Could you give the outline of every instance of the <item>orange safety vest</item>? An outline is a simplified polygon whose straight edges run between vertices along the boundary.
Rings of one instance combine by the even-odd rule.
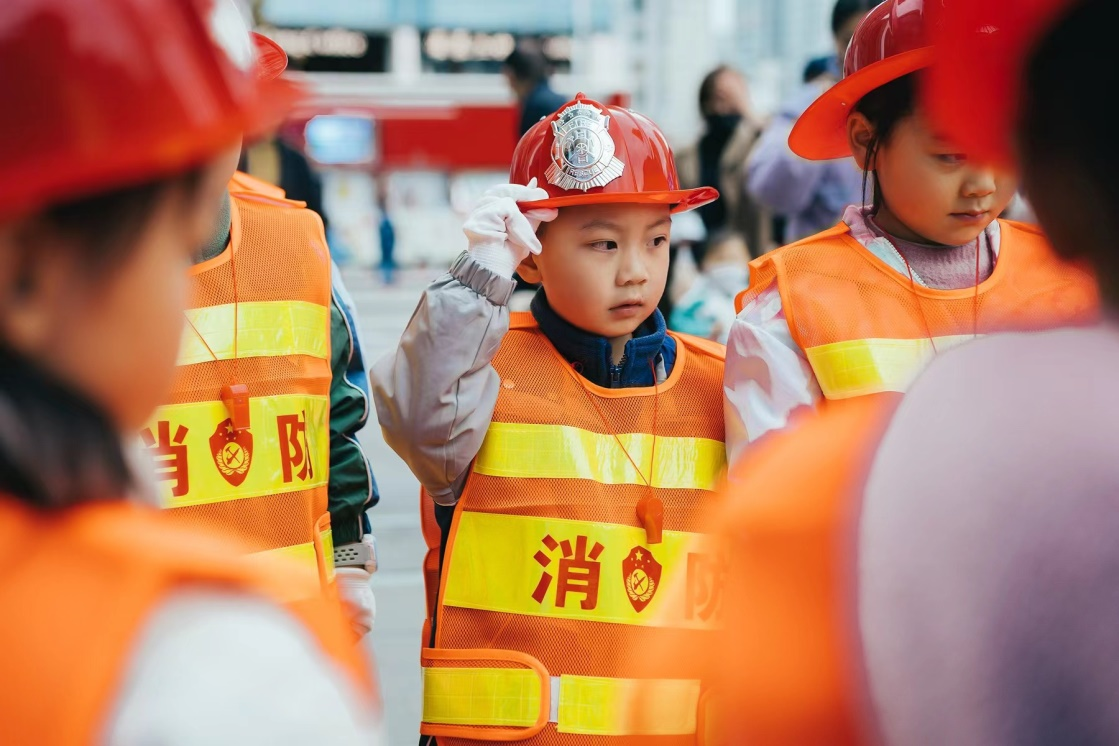
[[[232,219],[230,247],[219,256],[192,267],[193,297],[188,310],[176,381],[166,405],[158,409],[140,436],[155,458],[163,505],[175,516],[236,533],[254,553],[274,552],[297,557],[318,568],[324,585],[333,577],[333,552],[327,506],[329,455],[331,266],[321,218],[300,203],[284,200],[282,191],[239,173],[230,184]]]
[[[856,590],[857,520],[862,491],[877,445],[898,402],[895,398],[861,397],[835,409],[801,415],[787,429],[762,437],[732,468],[724,496],[716,511],[724,555],[723,617],[727,625],[718,636],[664,652],[701,661],[704,683],[712,691],[708,743],[720,745],[799,746],[806,743],[845,746],[868,743],[868,705],[857,625]]]
[[[280,604],[296,585],[306,589],[297,595],[313,595],[318,582],[312,571],[267,565],[244,565],[229,561],[229,541],[176,525],[159,512],[121,501],[95,503],[60,511],[38,511],[0,495],[0,607],[6,611],[0,617],[4,677],[0,683],[0,742],[7,744],[51,744],[55,746],[80,746],[102,742],[135,648],[149,618],[165,599],[179,591],[202,588],[256,596]],[[336,604],[312,599],[289,610],[369,703],[376,704],[377,693],[372,673]]]
[[[435,646],[423,649],[423,734],[437,736],[442,746],[503,739],[536,744],[646,743],[653,735],[657,744],[695,744],[701,694],[697,668],[687,660],[660,654],[663,649],[711,631],[717,621],[717,561],[708,548],[702,517],[725,470],[722,387],[724,347],[676,333],[677,358],[668,380],[653,388],[604,389],[584,380],[547,340],[529,314],[516,314],[493,362],[502,382],[492,421],[458,503],[446,548],[437,598]],[[663,504],[663,531],[657,542],[653,520],[638,520],[637,505],[651,494]],[[646,676],[637,679],[623,652],[634,646],[647,652]],[[685,592],[684,602],[667,609],[665,601]],[[428,520],[424,531],[429,541],[438,534]],[[427,581],[435,579],[429,555]]]
[[[792,338],[805,353],[824,396],[831,401],[887,392],[903,392],[935,354],[982,334],[1004,331],[1033,330],[1090,321],[1098,310],[1098,290],[1090,274],[1058,259],[1038,228],[1000,219],[1001,237],[999,256],[991,276],[976,288],[944,290],[915,286],[857,242],[843,222],[833,228],[759,257],[751,263],[751,285],[735,299],[738,311],[775,281]]]

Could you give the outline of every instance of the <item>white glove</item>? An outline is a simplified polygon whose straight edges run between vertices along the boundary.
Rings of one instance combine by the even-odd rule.
[[[373,591],[370,585],[371,574],[363,568],[350,566],[335,568],[335,575],[339,596],[352,627],[360,639],[370,632],[373,626],[376,613],[376,603]]]
[[[556,208],[538,208],[522,213],[517,203],[547,199],[549,195],[545,190],[536,186],[537,181],[534,177],[527,185],[506,184],[487,190],[463,225],[463,229],[468,239],[468,250],[478,264],[503,277],[511,278],[518,265],[530,254],[540,254],[541,245],[535,234],[540,223],[553,220],[559,214]]]

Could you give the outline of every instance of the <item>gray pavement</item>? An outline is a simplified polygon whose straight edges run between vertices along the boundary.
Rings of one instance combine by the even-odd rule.
[[[421,564],[425,550],[419,522],[418,484],[406,466],[384,442],[373,411],[370,424],[358,435],[373,465],[382,500],[369,514],[379,553],[380,569],[372,581],[377,603],[377,618],[368,642],[376,660],[384,700],[387,742],[388,746],[413,746],[417,743],[421,701],[419,655],[421,630],[425,614]],[[367,366],[394,348],[425,286],[446,269],[407,270],[401,273],[396,284],[385,287],[373,270],[352,266],[343,268],[344,281],[356,304]]]

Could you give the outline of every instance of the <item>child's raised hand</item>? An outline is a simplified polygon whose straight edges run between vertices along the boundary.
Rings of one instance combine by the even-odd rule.
[[[549,195],[532,179],[528,185],[507,184],[488,189],[465,222],[463,228],[468,240],[468,250],[478,264],[502,276],[511,278],[516,268],[530,253],[537,254],[541,252],[541,244],[535,233],[540,224],[554,219],[559,212],[553,208],[538,208],[522,212],[517,203],[547,199]]]

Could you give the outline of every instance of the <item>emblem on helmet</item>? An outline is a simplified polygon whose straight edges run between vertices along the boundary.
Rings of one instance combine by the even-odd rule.
[[[604,186],[620,176],[624,169],[624,163],[614,157],[615,146],[608,130],[609,117],[602,114],[596,107],[582,103],[575,103],[563,110],[552,124],[554,139],[551,155],[553,161],[546,172],[546,181],[564,190],[580,189],[584,192],[592,188]]]

